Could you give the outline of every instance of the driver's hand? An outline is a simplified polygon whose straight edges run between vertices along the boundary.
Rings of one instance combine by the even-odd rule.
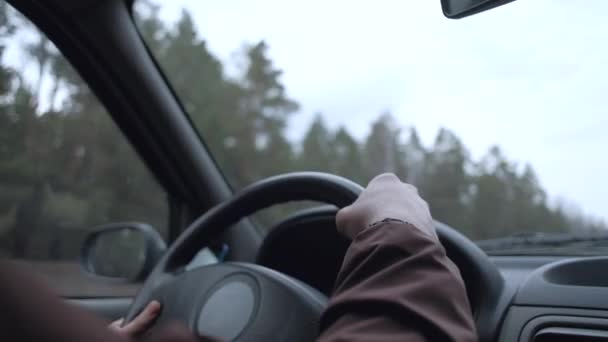
[[[120,319],[111,323],[108,327],[111,330],[124,337],[131,338],[135,338],[139,336],[149,328],[160,313],[161,309],[161,304],[157,301],[152,301],[130,322],[123,326],[123,319]]]
[[[342,209],[337,213],[336,220],[337,229],[343,234],[353,239],[363,230],[373,224],[386,219],[393,219],[407,222],[434,239],[438,240],[428,205],[419,195],[417,189],[412,185],[401,182],[397,176],[386,173],[374,178],[353,204]]]

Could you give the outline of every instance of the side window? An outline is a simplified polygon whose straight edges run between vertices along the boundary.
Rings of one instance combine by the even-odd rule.
[[[168,221],[168,207],[167,196],[91,91],[56,48],[35,26],[4,2],[0,1],[0,257],[10,258],[29,266],[49,280],[61,295],[72,297],[103,296],[120,296],[132,294],[135,286],[105,282],[83,273],[79,264],[80,251],[83,240],[92,229],[103,224],[130,221],[146,223],[157,229],[163,237],[167,237]]]

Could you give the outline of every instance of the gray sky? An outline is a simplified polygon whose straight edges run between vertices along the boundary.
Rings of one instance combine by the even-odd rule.
[[[214,53],[226,62],[234,61],[234,53],[246,42],[254,43],[264,38],[270,47],[270,54],[277,66],[285,71],[283,79],[291,96],[303,104],[302,112],[293,118],[290,134],[296,138],[302,135],[315,111],[321,111],[331,126],[345,124],[357,137],[365,137],[370,122],[386,109],[390,110],[402,125],[415,125],[426,144],[430,144],[439,127],[448,127],[463,139],[475,158],[479,158],[492,144],[499,144],[511,160],[531,163],[538,172],[541,182],[553,198],[564,197],[576,203],[587,213],[607,218],[608,172],[608,125],[606,85],[608,80],[608,23],[605,19],[608,0],[522,0],[464,20],[454,21],[442,17],[439,0],[324,1],[246,0],[174,0],[162,2],[162,15],[168,20],[176,20],[183,6],[190,10],[201,33]]]
[[[389,109],[402,126],[415,125],[427,145],[431,144],[439,127],[446,127],[458,134],[477,160],[491,145],[498,144],[512,161],[532,163],[551,198],[565,198],[577,204],[587,213],[608,219],[608,205],[604,197],[608,196],[608,157],[604,150],[608,147],[607,85],[608,79],[608,24],[604,15],[608,10],[608,0],[520,0],[494,10],[461,20],[448,20],[442,16],[439,0],[333,0],[329,1],[313,0],[298,1],[276,0],[162,0],[162,15],[167,20],[175,20],[185,6],[192,14],[201,34],[216,55],[229,64],[235,63],[234,54],[245,42],[254,43],[263,39],[270,45],[270,57],[284,72],[283,80],[290,95],[302,105],[301,112],[293,117],[289,133],[298,140],[307,128],[314,113],[321,111],[330,126],[345,125],[360,139],[368,133],[370,122]]]
[[[439,127],[448,127],[459,136],[477,160],[491,145],[498,144],[512,161],[532,163],[551,198],[567,198],[588,213],[608,220],[608,179],[608,132],[607,97],[605,90],[608,83],[608,27],[604,14],[608,11],[608,0],[522,0],[466,19],[454,21],[442,17],[439,0],[364,0],[298,1],[276,0],[162,0],[162,15],[166,20],[175,21],[184,7],[191,12],[200,31],[212,51],[229,65],[235,63],[234,53],[246,42],[254,43],[263,39],[269,44],[271,58],[284,72],[283,80],[290,95],[302,105],[301,112],[292,118],[289,134],[297,140],[302,136],[315,112],[322,112],[330,126],[344,125],[360,139],[366,136],[371,122],[383,111],[390,110],[402,126],[414,125],[427,145],[431,144]],[[18,54],[8,50],[8,57],[23,69]]]

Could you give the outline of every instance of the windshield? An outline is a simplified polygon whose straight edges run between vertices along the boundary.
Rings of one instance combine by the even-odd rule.
[[[603,15],[608,9],[608,2],[601,0],[580,2],[546,0],[520,1],[462,20],[449,20],[442,16],[440,1],[287,1],[271,0],[177,1],[155,2],[139,0],[135,7],[135,16],[142,33],[224,174],[236,190],[264,177],[290,171],[324,171],[344,176],[365,185],[374,175],[389,171],[417,187],[431,208],[434,218],[457,229],[474,240],[487,240],[528,233],[595,233],[605,230],[608,208],[602,196],[608,194],[608,155],[603,151],[608,144],[605,88],[608,77],[608,26]]]

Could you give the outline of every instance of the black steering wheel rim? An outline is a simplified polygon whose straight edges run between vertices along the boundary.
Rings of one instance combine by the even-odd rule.
[[[183,268],[195,255],[199,250],[207,245],[224,230],[241,219],[269,206],[290,201],[310,200],[332,204],[340,208],[351,204],[363,190],[361,186],[347,179],[334,175],[315,172],[299,172],[279,175],[262,180],[253,184],[239,192],[232,198],[208,211],[192,223],[169,248],[148,277],[136,296],[125,318],[125,322],[131,321],[150,299],[153,291],[172,279],[174,274]],[[499,322],[488,318],[496,316],[490,314],[500,299],[502,291],[503,281],[496,268],[476,245],[457,231],[444,224],[436,222],[437,232],[446,249],[455,251],[451,256],[456,264],[460,266],[464,279],[468,280],[467,285],[473,288],[478,301],[474,303],[480,342],[495,335]]]

